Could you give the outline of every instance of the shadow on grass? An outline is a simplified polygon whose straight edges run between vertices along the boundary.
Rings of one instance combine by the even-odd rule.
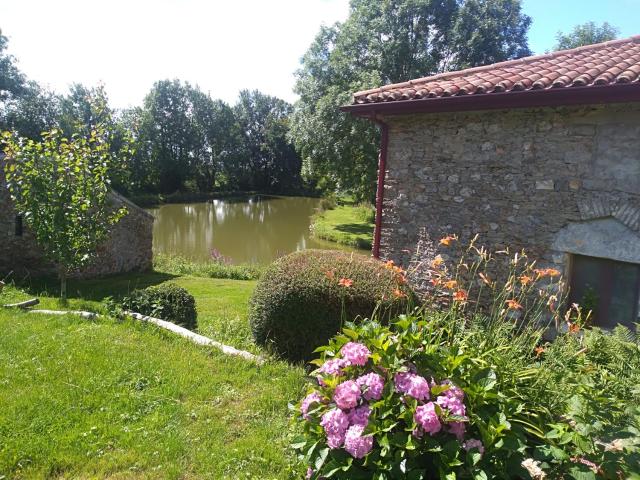
[[[369,225],[365,225],[356,223],[352,223],[350,224],[340,224],[335,226],[335,229],[339,231],[353,234],[362,235],[368,235],[372,234],[373,229]]]
[[[177,277],[177,275],[160,272],[150,271],[113,275],[100,278],[86,280],[72,279],[67,282],[67,293],[69,299],[77,299],[101,302],[108,297],[121,298],[136,289],[144,288],[162,283]],[[44,277],[42,278],[30,278],[16,285],[32,295],[37,296],[59,297],[60,283],[56,277]]]

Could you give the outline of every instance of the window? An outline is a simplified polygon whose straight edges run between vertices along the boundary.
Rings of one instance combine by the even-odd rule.
[[[15,217],[15,236],[22,236],[23,234],[23,221],[22,216],[19,215]]]
[[[579,303],[584,309],[593,310],[593,324],[600,327],[613,328],[619,323],[630,327],[637,321],[640,290],[640,265],[581,255],[573,255],[571,263],[571,275],[569,300],[573,303]]]

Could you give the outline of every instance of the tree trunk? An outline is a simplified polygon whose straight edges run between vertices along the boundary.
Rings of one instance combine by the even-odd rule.
[[[60,283],[60,297],[63,303],[66,303],[67,299],[67,273],[65,269],[61,269],[59,273]]]

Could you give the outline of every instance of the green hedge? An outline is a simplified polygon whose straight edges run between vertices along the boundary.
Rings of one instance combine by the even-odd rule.
[[[258,344],[272,349],[278,354],[293,361],[310,359],[314,349],[326,343],[340,328],[344,320],[353,320],[357,318],[370,318],[376,308],[381,319],[404,312],[417,301],[415,295],[402,281],[402,275],[378,261],[367,256],[336,251],[306,250],[283,257],[276,261],[265,271],[251,299],[249,319],[254,339]],[[339,285],[342,278],[351,280],[353,284],[348,287]]]
[[[123,298],[122,305],[124,309],[166,320],[193,330],[197,327],[197,314],[195,300],[193,296],[185,289],[177,285],[169,283],[166,283],[139,290],[135,290],[127,297]]]

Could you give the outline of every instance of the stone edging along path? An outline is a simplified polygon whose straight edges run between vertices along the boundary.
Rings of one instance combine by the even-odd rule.
[[[264,359],[258,355],[226,345],[204,336],[193,332],[185,328],[165,320],[143,315],[136,312],[124,311],[125,315],[145,323],[151,323],[161,328],[172,332],[187,339],[196,344],[206,346],[210,346],[222,351],[225,355],[237,356],[256,363],[260,364],[264,363]],[[101,315],[93,312],[81,311],[65,311],[38,309],[34,310],[25,308],[25,306],[30,306],[39,303],[36,299],[23,303],[2,306],[6,308],[20,308],[27,312],[54,315],[77,315],[86,319],[91,319],[100,318]]]

